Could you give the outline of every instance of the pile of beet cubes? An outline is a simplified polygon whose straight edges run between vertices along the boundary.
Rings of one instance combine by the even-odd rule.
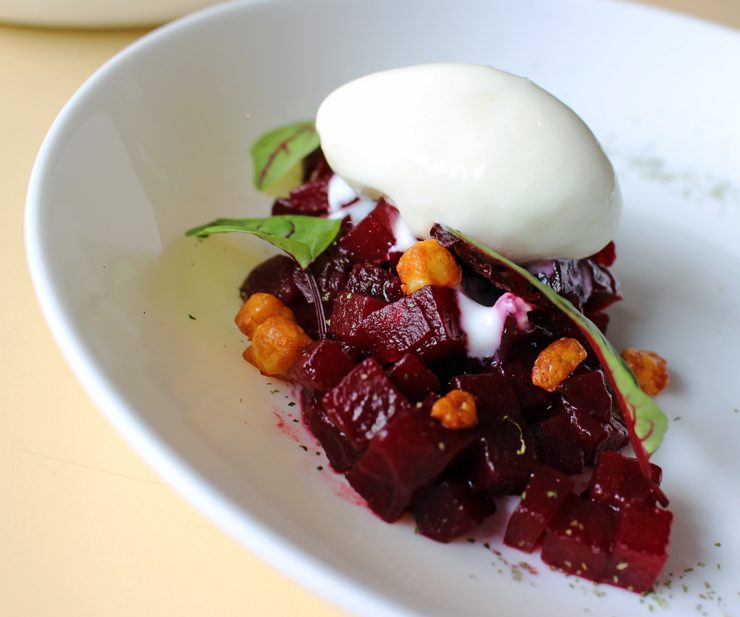
[[[475,248],[435,227],[434,236],[453,253],[463,269],[463,289],[478,302],[490,306],[506,291],[514,292],[532,305],[528,328],[520,331],[514,318],[507,319],[500,348],[493,358],[467,358],[465,333],[461,328],[455,290],[429,285],[406,296],[394,269],[400,254],[392,252],[397,209],[383,202],[354,228],[346,218],[337,240],[310,266],[321,296],[317,298],[303,271],[287,256],[275,256],[255,268],[242,285],[243,299],[256,292],[272,293],[293,310],[299,324],[315,341],[291,369],[290,376],[302,389],[304,423],[320,442],[335,472],[342,473],[378,516],[391,523],[410,510],[421,534],[445,543],[469,533],[496,512],[496,497],[522,494],[522,500],[509,521],[504,543],[528,552],[541,545],[543,561],[564,572],[642,592],[650,589],[665,561],[672,514],[656,506],[656,498],[635,461],[618,454],[630,440],[595,354],[577,328],[524,281],[485,260]],[[614,258],[613,244],[594,256],[583,260],[557,260],[533,266],[533,272],[605,330],[609,319],[602,309],[621,298],[619,284],[608,269]],[[589,352],[585,361],[552,393],[531,384],[532,367],[540,351],[560,337],[575,337]],[[327,185],[331,172],[321,158],[305,184],[275,203],[273,213],[323,215],[328,211]],[[451,431],[429,414],[438,397],[455,388],[475,395],[479,423],[473,428]],[[572,477],[595,465],[590,486],[583,496],[574,494]],[[328,325],[326,338],[319,338],[316,305],[319,301]],[[653,465],[656,484],[662,472]]]

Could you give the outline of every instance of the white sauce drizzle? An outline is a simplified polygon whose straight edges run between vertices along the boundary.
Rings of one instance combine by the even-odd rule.
[[[508,292],[501,296],[492,307],[481,305],[471,299],[458,288],[457,293],[457,300],[460,311],[460,320],[461,326],[467,336],[467,354],[472,357],[482,358],[487,357],[493,357],[500,346],[504,327],[507,316],[512,315],[516,317],[518,329],[523,330],[528,330],[530,326],[527,314],[533,307],[513,294]]]
[[[333,219],[340,219],[349,215],[354,226],[361,221],[376,207],[377,203],[373,200],[365,198],[360,198],[352,188],[338,175],[334,174],[329,181],[327,193],[328,198],[329,210],[328,218]]]

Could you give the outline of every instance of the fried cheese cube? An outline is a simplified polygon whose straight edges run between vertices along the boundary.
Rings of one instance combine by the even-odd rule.
[[[402,291],[408,295],[428,285],[434,285],[446,287],[455,287],[460,284],[462,277],[462,270],[451,253],[434,239],[429,239],[415,244],[404,252],[397,265],[397,272],[402,284]]]
[[[295,322],[294,313],[279,299],[275,296],[267,293],[262,293],[258,292],[251,295],[236,315],[235,322],[241,332],[251,340],[257,327],[269,318],[275,316],[280,316]]]
[[[258,368],[263,374],[280,378],[288,381],[287,372],[300,357],[304,350],[313,342],[298,324],[287,318],[278,315],[270,317],[257,327],[252,338],[252,345],[244,351],[243,358]]]
[[[627,349],[622,352],[621,356],[636,376],[642,390],[650,396],[654,396],[663,390],[669,384],[669,374],[667,368],[666,361],[660,356],[654,352],[646,350]]]
[[[475,398],[472,394],[461,390],[452,390],[443,397],[437,400],[432,407],[431,416],[437,419],[447,428],[454,430],[458,430],[472,427],[476,425],[478,421]]]
[[[532,372],[532,383],[549,392],[554,392],[558,387],[578,366],[587,356],[587,352],[576,339],[564,337],[549,345],[541,352],[535,362]]]

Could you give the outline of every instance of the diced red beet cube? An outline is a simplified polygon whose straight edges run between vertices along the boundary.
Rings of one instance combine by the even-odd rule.
[[[369,338],[373,352],[388,362],[396,361],[405,353],[410,352],[415,354],[421,362],[425,364],[464,350],[465,346],[465,335],[459,324],[459,311],[453,289],[430,285],[423,288],[406,297],[401,299],[374,313],[363,321],[363,327]]]
[[[311,182],[324,179],[328,180],[334,175],[326,160],[323,152],[320,147],[302,159],[303,171],[303,182]]]
[[[389,251],[395,243],[394,224],[399,215],[397,209],[382,201],[374,210],[350,231],[341,241],[342,247],[347,250],[354,261],[360,263],[368,263],[376,265],[380,265],[389,259]]]
[[[588,370],[580,374],[570,376],[559,385],[558,390],[565,400],[570,404],[572,408],[591,415],[602,422],[609,422],[612,415],[612,397],[607,388],[603,372],[599,370]]]
[[[397,520],[416,497],[423,493],[472,442],[476,433],[471,430],[451,430],[446,428],[437,420],[431,417],[431,408],[437,397],[430,396],[427,400],[414,406],[409,412],[395,414],[394,418],[373,437],[365,453],[347,474],[347,479],[353,487],[368,503],[371,509],[383,519],[389,522]]]
[[[370,314],[383,308],[386,304],[366,295],[344,291],[339,294],[334,306],[328,326],[328,332],[341,337],[352,344],[364,346],[369,344],[369,339],[362,327],[362,321]]]
[[[459,375],[452,378],[448,386],[450,390],[456,389],[471,393],[476,398],[476,409],[479,421],[484,426],[502,421],[507,417],[512,417],[518,422],[521,418],[521,406],[509,379],[498,373],[484,373],[477,375]]]
[[[328,186],[328,180],[324,179],[304,184],[290,191],[290,201],[294,209],[293,213],[311,216],[316,216],[328,212],[329,207],[327,194]]]
[[[329,390],[338,384],[344,376],[357,364],[349,358],[335,342],[325,339],[313,343],[305,349],[301,357],[288,371],[289,376],[297,383],[316,397],[321,397]]]
[[[293,303],[288,307],[293,311],[296,322],[312,340],[318,340],[320,336],[318,328],[317,315],[313,304],[309,304],[305,297],[300,293]]]
[[[296,213],[295,209],[293,205],[289,199],[281,198],[277,198],[273,204],[271,212],[272,216],[281,215],[294,214]]]
[[[611,272],[609,268],[592,259],[581,260],[581,266],[584,271],[584,278],[590,278],[590,287],[591,291],[583,307],[584,312],[589,312],[602,311],[612,304],[623,299],[623,295],[621,291],[621,287],[618,281]]]
[[[540,461],[567,475],[574,475],[583,472],[584,458],[583,453],[572,430],[570,416],[563,410],[545,420],[530,425],[534,438],[537,456]]]
[[[607,334],[607,329],[610,322],[610,316],[608,313],[596,311],[597,312],[587,312],[585,315],[588,319],[592,321],[603,334]]]
[[[439,390],[440,384],[435,374],[421,363],[413,354],[407,353],[387,371],[389,379],[396,387],[410,402],[415,403],[421,401],[431,394]]]
[[[608,267],[612,266],[616,258],[616,251],[614,242],[610,241],[606,246],[597,253],[589,257],[602,265]]]
[[[440,542],[447,543],[472,531],[480,525],[485,518],[485,513],[475,497],[468,484],[458,479],[448,479],[434,485],[412,503],[412,508],[418,529],[421,534]]]
[[[284,255],[276,255],[260,264],[249,274],[240,288],[241,296],[244,301],[255,293],[268,293],[275,296],[288,306],[301,294],[293,279],[294,271],[299,268],[294,260]]]
[[[351,292],[364,294],[386,303],[391,303],[403,298],[405,294],[402,292],[400,279],[386,270],[371,264],[356,264],[352,269],[349,276],[346,289]]]
[[[423,342],[421,349],[416,352],[419,359],[426,363],[446,357],[456,353],[466,351],[466,336],[460,325],[460,312],[454,289],[432,285],[428,285],[411,294],[421,307],[433,331],[433,337]]]
[[[394,362],[406,353],[415,351],[421,347],[422,343],[433,336],[433,331],[426,318],[423,310],[412,296],[408,296],[389,305],[367,317],[363,322],[363,328],[369,339],[374,352],[384,360],[388,362]]]
[[[546,563],[567,573],[576,575],[594,581],[599,581],[604,573],[610,548],[615,534],[617,522],[617,513],[605,505],[581,499],[571,493],[553,520],[547,527],[542,544],[541,558]]]
[[[334,424],[328,419],[319,402],[304,390],[301,394],[304,423],[321,445],[333,469],[339,473],[346,471],[356,462],[360,453],[347,438],[345,434]]]
[[[323,407],[329,420],[343,431],[358,452],[364,450],[371,439],[396,415],[402,415],[408,412],[412,406],[393,386],[375,358],[368,358],[348,373],[340,383],[326,394],[322,400]]]
[[[531,420],[530,416],[542,409],[546,408],[556,395],[533,384],[531,376],[533,366],[539,352],[537,348],[526,344],[523,352],[517,348],[517,355],[509,354],[505,362],[500,365],[499,370],[511,383],[521,404],[522,412],[528,420]]]
[[[622,505],[632,500],[638,500],[650,506],[654,506],[658,500],[650,484],[643,474],[636,459],[625,457],[620,453],[612,451],[606,451],[601,455],[592,474],[589,489],[589,496],[591,500],[607,504],[616,509],[621,509]],[[653,481],[659,486],[662,478],[662,471],[660,467],[650,463]]]
[[[480,428],[481,436],[473,451],[470,472],[471,484],[476,491],[486,491],[495,495],[514,494],[521,494],[531,474],[536,458],[534,441],[528,426],[521,416],[517,415],[506,416],[503,420],[488,423]]]
[[[606,423],[601,422],[587,412],[569,409],[567,401],[564,405],[570,416],[572,432],[583,453],[585,466],[593,466],[604,451],[610,450],[621,451],[629,442],[629,435],[625,426],[615,417],[610,418]]]
[[[510,517],[505,534],[504,543],[512,547],[531,553],[535,548],[546,528],[554,518],[573,490],[574,482],[565,475],[546,465],[537,465],[522,495],[522,499]]]
[[[647,505],[639,500],[632,500],[622,507],[620,511],[612,552],[603,577],[604,582],[640,593],[650,590],[667,559],[667,551],[673,515],[670,511]]]

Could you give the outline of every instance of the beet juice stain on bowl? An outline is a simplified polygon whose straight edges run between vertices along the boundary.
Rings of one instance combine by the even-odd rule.
[[[666,364],[655,352],[627,350],[620,357],[604,336],[610,317],[603,311],[623,296],[610,267],[617,256],[611,239],[621,218],[622,198],[613,169],[590,130],[571,109],[527,80],[485,66],[441,64],[386,71],[351,82],[326,97],[314,122],[297,123],[268,133],[254,145],[255,185],[263,189],[300,163],[303,182],[273,204],[273,217],[247,220],[221,219],[187,232],[193,236],[237,230],[258,235],[286,252],[261,263],[247,277],[240,291],[245,303],[236,318],[237,327],[252,341],[243,356],[264,374],[298,384],[304,424],[321,445],[335,474],[341,474],[379,517],[392,523],[410,511],[421,534],[443,543],[466,536],[495,514],[503,496],[522,495],[506,526],[503,543],[528,553],[540,548],[543,562],[565,573],[643,593],[651,589],[666,560],[672,516],[660,486],[662,471],[647,460],[660,444],[668,423],[651,398],[668,383]],[[587,490],[575,492],[574,475],[591,472]],[[637,458],[619,454],[631,442]]]

